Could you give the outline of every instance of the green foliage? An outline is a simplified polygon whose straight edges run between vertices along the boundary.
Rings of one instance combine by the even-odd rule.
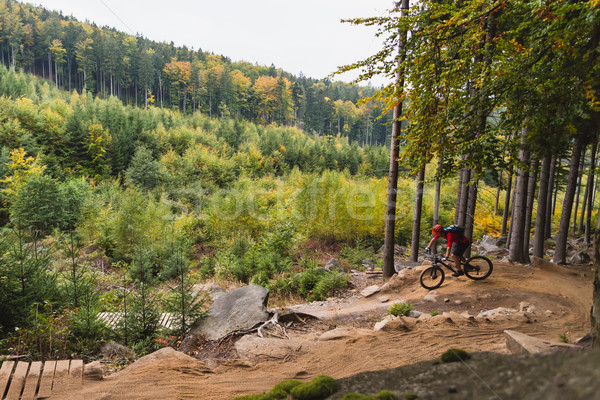
[[[436,311],[434,311],[430,313],[431,316],[435,316],[440,315],[440,313]]]
[[[272,396],[277,399],[286,399],[291,390],[302,383],[301,381],[293,379],[289,379],[291,380],[287,380],[277,383],[272,389],[269,393]]]
[[[380,400],[397,400],[397,396],[392,392],[387,390],[382,390],[375,395],[375,399]]]
[[[341,399],[342,400],[373,400],[373,396],[370,396],[352,392],[353,393],[348,393],[344,395]]]
[[[399,303],[396,303],[389,307],[388,311],[388,315],[399,316],[407,316],[413,308],[413,305],[410,303],[403,302]]]
[[[441,356],[441,361],[445,363],[461,361],[465,361],[471,358],[471,355],[464,350],[456,348],[452,348],[444,352]]]
[[[338,383],[333,378],[323,375],[319,375],[309,382],[298,385],[291,389],[290,393],[295,399],[302,400],[318,400],[325,399],[334,393],[338,390]]]
[[[406,394],[405,392],[404,399],[407,400],[414,400],[418,399],[418,395],[415,393],[411,392],[407,392]]]

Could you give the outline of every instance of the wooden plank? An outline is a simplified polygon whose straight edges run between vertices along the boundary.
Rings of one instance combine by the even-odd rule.
[[[42,366],[42,362],[36,361],[31,363],[28,375],[27,376],[24,389],[20,399],[25,400],[31,400],[35,399],[35,395],[38,388],[39,383],[40,379]]]
[[[11,379],[10,387],[6,396],[5,400],[19,400],[22,391],[29,366],[28,362],[19,361]]]
[[[15,363],[14,361],[4,361],[0,370],[0,398],[3,398],[4,394],[6,393],[11,374]]]
[[[61,360],[57,361],[53,384],[52,389],[53,392],[57,390],[57,389],[61,390],[68,385],[68,380],[70,360]]]
[[[38,399],[50,397],[52,391],[52,387],[56,365],[56,361],[46,361],[43,366],[43,370],[39,388]]]
[[[81,391],[83,382],[83,373],[84,367],[83,360],[71,360],[68,379],[68,385],[66,388],[69,399],[76,400],[82,399]]]

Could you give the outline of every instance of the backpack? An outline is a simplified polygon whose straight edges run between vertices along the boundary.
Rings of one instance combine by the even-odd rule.
[[[451,225],[444,227],[444,231],[447,232],[449,232],[457,234],[461,237],[465,236],[464,235],[464,227],[457,225],[451,224],[453,225]]]

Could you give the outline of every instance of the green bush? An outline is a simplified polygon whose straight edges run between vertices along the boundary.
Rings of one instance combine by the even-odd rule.
[[[321,278],[314,287],[312,295],[308,297],[308,300],[313,301],[325,300],[333,295],[338,290],[347,288],[350,279],[348,275],[337,271],[332,271],[321,277]]]
[[[338,390],[338,383],[333,378],[323,375],[319,375],[309,382],[298,385],[291,389],[290,393],[295,399],[302,400],[323,400]]]
[[[342,399],[343,400],[373,400],[373,396],[368,396],[363,394],[357,393],[351,392],[353,393],[346,393]]]
[[[348,393],[343,396],[341,400],[373,400],[373,397],[357,393],[351,392],[353,393]]]
[[[404,399],[407,400],[416,400],[418,397],[419,396],[415,393],[411,392],[407,392],[406,394],[405,392]]]
[[[396,303],[391,306],[388,310],[388,315],[400,316],[404,316],[408,315],[411,310],[412,310],[413,306],[411,303],[401,302],[403,303]]]
[[[467,360],[471,358],[471,355],[464,350],[456,348],[452,348],[444,352],[441,356],[441,361],[445,363],[461,361],[463,361]]]
[[[431,316],[435,316],[440,315],[440,313],[436,311],[434,311],[430,313]]]
[[[299,380],[289,379],[291,380],[286,380],[279,383],[275,385],[269,393],[270,396],[275,399],[287,399],[290,392],[293,388],[303,383]]]
[[[398,398],[397,397],[393,392],[386,390],[382,390],[375,395],[375,399],[380,400],[395,400]]]

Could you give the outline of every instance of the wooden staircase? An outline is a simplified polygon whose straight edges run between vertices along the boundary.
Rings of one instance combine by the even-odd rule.
[[[76,398],[82,386],[84,365],[82,360],[61,360],[41,362],[4,361],[0,369],[0,399],[13,400],[23,400],[46,399],[57,393],[69,393],[68,397],[62,398]]]

